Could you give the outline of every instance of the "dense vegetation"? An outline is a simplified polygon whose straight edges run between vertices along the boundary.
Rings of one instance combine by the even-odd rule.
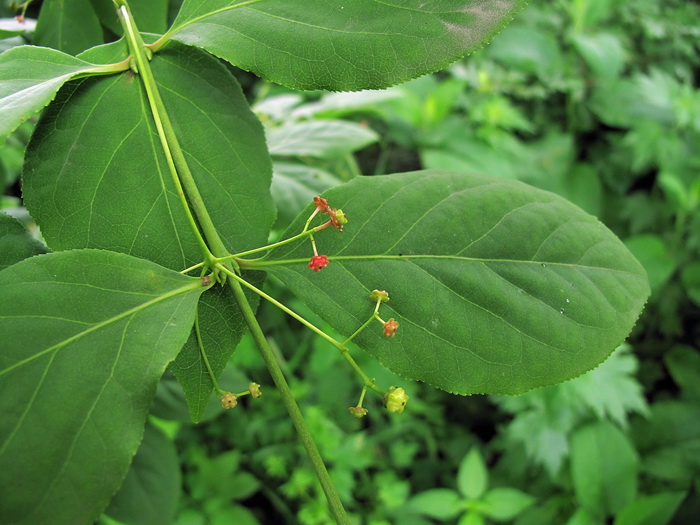
[[[281,234],[315,195],[355,177],[421,169],[458,170],[515,179],[561,195],[597,217],[623,240],[648,273],[652,294],[628,341],[598,368],[576,379],[516,396],[452,396],[421,383],[406,382],[359,351],[354,356],[364,371],[382,384],[403,384],[411,402],[400,416],[372,408],[363,420],[350,417],[346,409],[358,393],[353,369],[339,367],[337,353],[327,351],[328,344],[269,303],[260,304],[258,318],[284,368],[341,497],[355,523],[417,525],[439,522],[463,525],[507,521],[522,525],[549,523],[590,524],[686,524],[700,514],[700,94],[700,6],[687,1],[550,0],[532,3],[485,48],[444,70],[385,90],[354,93],[296,92],[234,70],[265,130],[275,166],[271,192],[279,211],[273,231]],[[251,524],[279,523],[328,524],[326,502],[252,339],[245,335],[219,380],[224,390],[245,391],[250,377],[260,381],[264,397],[223,412],[214,398],[200,424],[192,424],[181,388],[171,374],[159,384],[142,447],[122,489],[100,520],[104,523]],[[0,148],[0,170],[5,190],[1,208],[34,227],[22,204],[19,180],[24,150],[35,122],[26,122]],[[264,289],[331,335],[336,332],[272,276]],[[33,42],[52,46],[51,36],[37,27]],[[33,39],[26,35],[0,41],[4,49]]]

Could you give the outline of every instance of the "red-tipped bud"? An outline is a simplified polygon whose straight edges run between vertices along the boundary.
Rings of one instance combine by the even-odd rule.
[[[349,407],[348,410],[350,414],[359,419],[360,418],[364,417],[368,412],[368,410],[362,407],[355,406],[353,407]]]
[[[394,337],[399,326],[399,323],[392,318],[384,324],[384,335],[387,337]]]
[[[318,210],[322,213],[326,213],[326,214],[330,212],[330,208],[328,204],[327,200],[319,196],[315,196],[313,199],[314,204]]]
[[[327,266],[329,262],[327,255],[319,255],[311,257],[308,266],[312,271],[319,271]]]
[[[221,404],[223,408],[227,409],[235,407],[237,404],[237,397],[235,394],[229,393],[225,393],[221,398]]]

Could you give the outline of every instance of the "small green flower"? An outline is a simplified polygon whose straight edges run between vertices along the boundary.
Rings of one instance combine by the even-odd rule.
[[[394,413],[401,413],[403,412],[409,397],[403,388],[391,386],[384,395],[384,404],[388,411]]]
[[[358,419],[364,417],[368,412],[368,410],[362,407],[356,406],[352,407],[348,407],[348,412]]]
[[[374,302],[376,302],[381,301],[382,303],[390,301],[388,292],[381,290],[376,290],[376,289],[372,291],[370,295],[370,299]]]
[[[258,398],[262,396],[261,389],[260,385],[254,382],[250,382],[249,385],[249,391],[253,398]]]
[[[225,393],[221,398],[221,404],[223,408],[227,409],[235,407],[238,404],[236,395],[231,393]]]

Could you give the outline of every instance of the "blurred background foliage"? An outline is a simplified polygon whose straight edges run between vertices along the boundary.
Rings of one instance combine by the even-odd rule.
[[[478,524],[491,523],[593,525],[690,524],[700,516],[700,93],[700,5],[682,0],[541,0],[530,5],[487,47],[440,73],[382,91],[351,93],[293,92],[234,70],[265,127],[274,161],[273,195],[280,209],[273,237],[277,237],[314,195],[354,177],[428,168],[452,169],[517,179],[568,198],[612,228],[646,267],[653,292],[640,321],[627,341],[605,364],[577,379],[516,397],[486,396],[458,397],[397,378],[357,350],[356,360],[380,384],[402,384],[412,399],[403,415],[385,413],[378,398],[368,397],[369,416],[359,421],[346,413],[361,391],[353,371],[340,365],[335,350],[267,303],[260,306],[260,320],[280,359],[354,523],[371,525]],[[262,383],[264,396],[224,413],[213,399],[206,422],[192,426],[177,382],[167,375],[161,383],[142,446],[123,487],[100,520],[106,524],[249,525],[279,523],[311,525],[329,523],[325,501],[252,340],[244,339],[222,377],[223,388],[244,391],[249,380]],[[0,149],[1,208],[33,226],[21,203],[20,178],[23,152],[34,125],[28,121]],[[106,21],[102,0],[90,0],[102,23],[100,31],[81,42],[55,43],[46,27],[0,40],[0,50],[24,43],[83,48],[114,38],[118,27]],[[332,333],[331,329],[273,279],[267,281],[267,291]],[[159,0],[142,10],[155,31],[177,11],[178,3]],[[41,2],[33,3],[26,16],[37,18]],[[13,16],[7,1],[0,8],[0,16]]]

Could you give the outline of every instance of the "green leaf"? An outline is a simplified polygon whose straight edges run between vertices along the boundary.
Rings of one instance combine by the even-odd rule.
[[[687,492],[665,492],[657,494],[639,497],[624,508],[620,512],[615,518],[614,525],[666,525],[671,519],[686,496]]]
[[[480,514],[473,511],[469,511],[460,517],[457,525],[486,525],[486,521],[484,517]]]
[[[42,4],[34,34],[33,43],[40,46],[49,47],[73,55],[77,54],[86,49],[104,43],[103,34],[100,22],[89,0],[45,0]]]
[[[338,185],[341,181],[329,172],[306,165],[278,162],[274,162],[273,167],[273,176],[271,188],[273,199],[278,208],[277,227],[287,227],[306,206],[312,201],[313,197],[320,194],[329,189]]]
[[[635,444],[643,459],[642,467],[645,472],[656,478],[670,481],[679,486],[687,486],[700,475],[700,406],[696,403],[672,401],[663,401],[652,404],[649,419],[636,419],[632,426]]]
[[[284,0],[268,0],[264,2],[237,0],[217,0],[213,1],[185,0],[173,26],[166,35],[188,44],[199,46],[239,67],[253,72],[269,80],[297,89],[353,90],[386,87],[439,69],[481,46],[506,24],[525,2],[521,0],[394,0],[379,2],[372,0],[309,0],[303,3]]]
[[[550,77],[559,73],[563,67],[563,59],[561,51],[555,37],[548,32],[544,32],[533,29],[520,27],[510,27],[499,36],[488,49],[488,54],[492,57],[510,67],[544,78]]]
[[[332,158],[346,155],[364,147],[378,140],[378,135],[370,129],[351,122],[335,120],[315,120],[306,122],[292,123],[268,130],[267,137],[270,154],[284,156],[308,156],[320,158]]]
[[[696,305],[700,306],[700,262],[695,261],[688,264],[681,272],[681,280],[689,297]]]
[[[489,482],[487,469],[482,456],[477,447],[473,447],[461,462],[457,476],[457,485],[460,492],[468,498],[473,499],[478,499],[482,497],[486,491]]]
[[[592,34],[578,34],[572,35],[572,44],[585,61],[597,78],[603,81],[612,81],[619,77],[625,65],[626,53],[619,38],[612,34],[606,33]]]
[[[411,498],[408,504],[414,511],[423,515],[441,520],[448,520],[457,516],[463,509],[461,496],[453,490],[447,489],[433,489],[422,492]]]
[[[71,79],[99,72],[101,67],[52,49],[29,46],[18,46],[0,54],[0,113],[4,116],[0,121],[0,139],[5,138],[23,122],[31,117],[50,102],[64,83]]]
[[[161,34],[167,30],[168,0],[129,0],[128,4],[140,31]],[[117,12],[113,0],[90,0],[95,11],[104,25],[116,35],[123,35],[123,30],[118,20]]]
[[[483,499],[484,506],[482,508],[485,515],[490,518],[496,521],[510,521],[530,506],[535,502],[535,498],[519,490],[512,488],[494,488],[486,493]]]
[[[700,401],[700,353],[695,348],[684,345],[677,345],[664,355],[663,360],[675,382],[681,389],[685,398],[691,400]]]
[[[673,256],[661,237],[657,235],[649,234],[636,235],[625,240],[625,244],[627,247],[643,265],[648,276],[651,289],[658,290],[671,275],[675,269],[676,263]]]
[[[202,255],[184,213],[165,160],[143,88],[131,72],[107,77],[86,79],[67,85],[45,112],[28,147],[23,186],[26,205],[41,228],[48,245],[56,249],[87,247],[108,249],[146,258],[178,271],[202,261]],[[224,243],[234,252],[252,248],[266,243],[275,212],[269,192],[271,165],[262,127],[250,110],[235,79],[220,62],[201,51],[174,43],[153,58],[152,68],[184,152],[211,217]],[[215,373],[220,373],[246,327],[226,288],[219,288],[203,298],[199,316],[206,350]],[[194,419],[200,420],[211,393],[212,385],[193,334],[172,368],[183,384]]]
[[[306,267],[312,251],[307,241],[279,247],[255,267],[275,273],[302,301],[348,337],[373,313],[369,293],[375,289],[388,290],[392,300],[379,309],[383,319],[395,318],[401,325],[394,339],[382,337],[382,329],[374,324],[352,340],[395,373],[456,393],[521,393],[532,388],[570,379],[600,364],[629,333],[649,292],[644,270],[619,240],[597,220],[558,196],[513,181],[464,174],[431,171],[389,176],[359,178],[324,193],[331,206],[344,209],[350,220],[342,234],[331,228],[314,235],[320,251],[330,257],[330,266],[316,273]],[[310,206],[295,220],[285,237],[299,233],[312,210]]]
[[[121,483],[141,439],[146,416],[158,382],[168,363],[177,355],[191,329],[196,305],[203,288],[199,279],[187,277],[144,260],[117,253],[92,250],[78,250],[32,257],[0,272],[0,380],[0,512],[0,523],[89,524],[99,515]]]
[[[144,437],[119,491],[112,499],[105,513],[109,516],[130,525],[171,525],[175,516],[181,491],[181,479],[179,458],[175,444],[153,425],[146,424]]]
[[[638,363],[636,357],[630,353],[630,349],[627,345],[623,345],[607,360],[598,367],[568,383],[560,386],[571,391],[570,398],[580,399],[582,403],[593,411],[598,419],[609,419],[624,428],[627,424],[627,414],[631,412],[648,416],[649,410],[642,389],[642,385],[635,378],[638,367]]]
[[[625,435],[613,425],[607,422],[598,422],[578,429],[572,436],[571,451],[571,470],[574,489],[578,503],[594,515],[608,515],[615,514],[634,499],[637,491],[637,475],[639,463],[635,450]]]
[[[21,222],[3,212],[0,212],[0,270],[2,270],[32,256],[48,252],[48,250],[42,243],[35,239],[31,235]]]

